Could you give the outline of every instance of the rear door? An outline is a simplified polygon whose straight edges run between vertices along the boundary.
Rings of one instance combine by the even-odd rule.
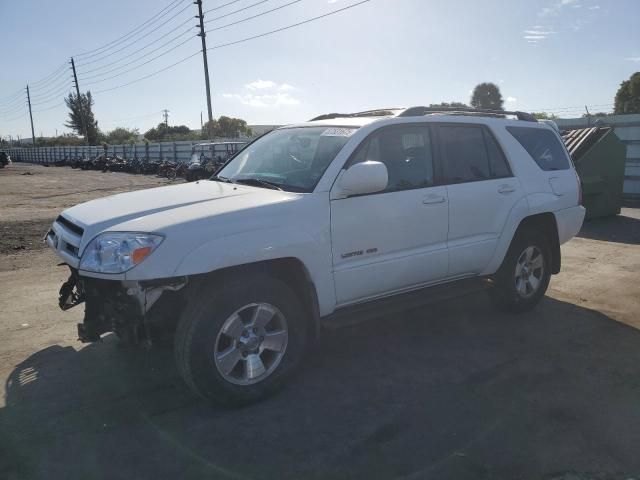
[[[437,126],[439,155],[442,171],[442,183],[446,185],[449,202],[449,226],[448,239],[449,261],[449,277],[455,277],[478,274],[487,266],[493,255],[500,235],[510,212],[515,204],[524,194],[519,181],[514,175],[503,152],[489,128],[483,125],[456,123]]]

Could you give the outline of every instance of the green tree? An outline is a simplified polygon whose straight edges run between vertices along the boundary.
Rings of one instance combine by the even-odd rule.
[[[473,91],[470,102],[473,107],[477,108],[498,110],[502,110],[504,101],[498,86],[493,83],[485,83],[478,84]]]
[[[100,136],[100,132],[98,127],[98,123],[95,119],[92,109],[94,102],[90,90],[85,94],[81,93],[79,98],[72,93],[64,100],[69,110],[69,119],[65,126],[72,129],[80,135],[85,135],[83,124],[83,119],[86,127],[86,134],[87,140],[90,145],[95,145],[98,141]]]
[[[627,114],[640,113],[640,72],[635,72],[629,79],[622,82],[616,94],[614,102],[614,114]]]
[[[235,138],[241,135],[247,135],[251,132],[247,125],[246,121],[241,119],[223,116],[222,116],[217,120],[218,128],[216,133],[215,131],[216,136],[224,137]]]
[[[532,115],[537,119],[545,119],[554,120],[558,118],[558,116],[553,114],[550,114],[546,112],[533,112]]]
[[[430,104],[429,107],[432,108],[469,108],[469,106],[461,102],[457,102],[453,101],[455,102],[442,102],[438,104]]]
[[[222,116],[217,119],[213,119],[211,126],[211,137],[217,137],[236,138],[242,135],[251,137],[252,133],[245,120],[226,116]],[[203,127],[202,132],[203,138],[208,138],[209,127],[209,121]]]
[[[167,141],[190,140],[194,140],[198,138],[197,133],[192,132],[186,125],[174,126],[168,126],[163,123],[159,123],[156,127],[145,132],[144,137],[151,141]]]
[[[138,129],[129,129],[122,127],[118,127],[107,133],[106,137],[106,141],[110,144],[117,144],[115,145],[129,143],[138,139],[139,133]]]

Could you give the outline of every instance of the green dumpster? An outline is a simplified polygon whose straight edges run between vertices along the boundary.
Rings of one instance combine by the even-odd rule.
[[[598,126],[589,128],[570,130],[563,132],[563,138],[574,163],[582,184],[583,198],[587,219],[615,215],[619,214],[622,205],[626,147],[619,139],[611,127]]]

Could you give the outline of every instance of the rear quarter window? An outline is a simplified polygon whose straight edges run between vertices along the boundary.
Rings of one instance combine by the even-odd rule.
[[[516,139],[529,154],[541,169],[545,171],[565,170],[570,168],[568,156],[559,139],[552,131],[545,129],[522,127],[507,127],[507,131]]]

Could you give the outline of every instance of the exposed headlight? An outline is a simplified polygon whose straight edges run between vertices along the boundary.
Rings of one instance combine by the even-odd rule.
[[[163,236],[145,233],[122,233],[114,232],[99,235],[90,242],[83,253],[80,263],[80,269],[90,271],[102,273],[124,273],[140,263],[152,253],[162,242]]]

